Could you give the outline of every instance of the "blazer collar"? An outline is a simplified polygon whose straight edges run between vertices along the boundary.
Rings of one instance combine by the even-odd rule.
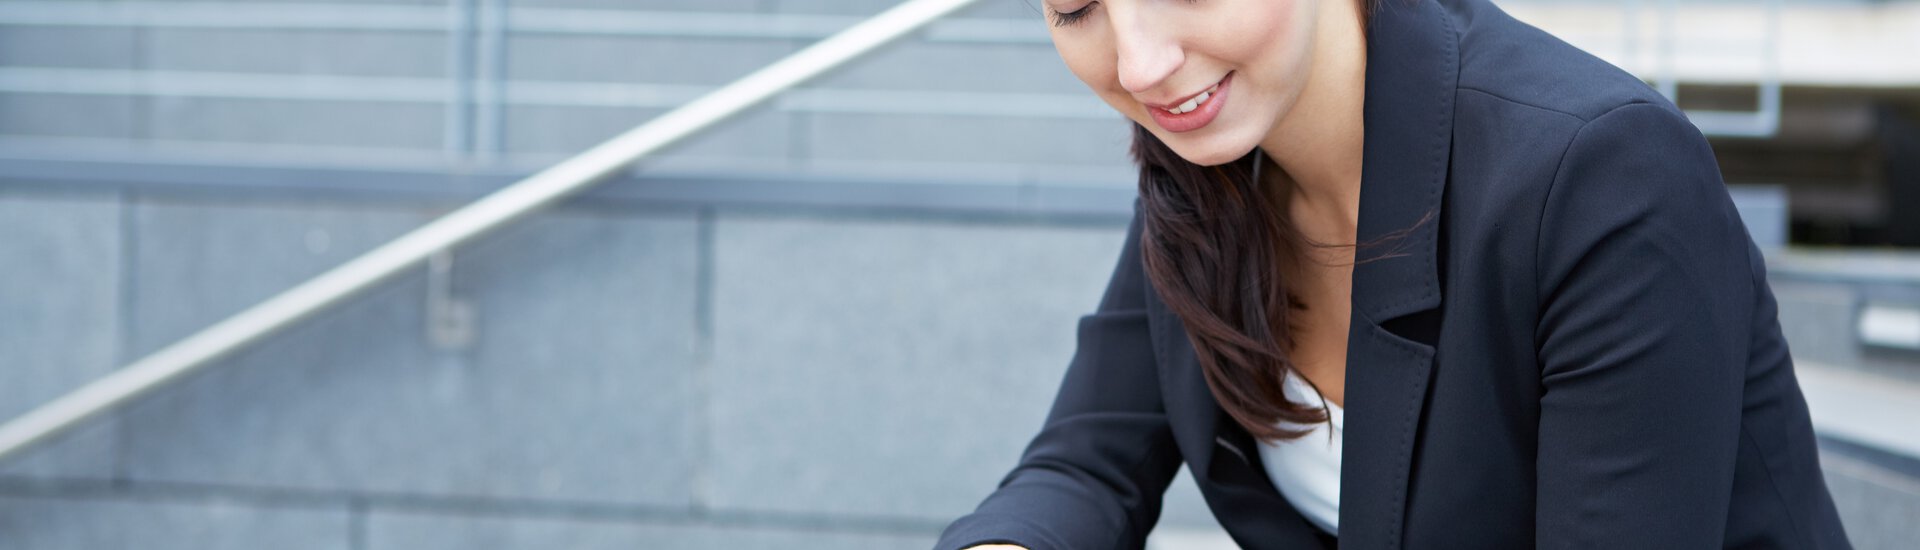
[[[1362,252],[1353,272],[1352,303],[1346,370],[1340,522],[1342,548],[1401,549],[1416,449],[1431,380],[1434,376],[1442,291],[1438,250],[1444,189],[1448,176],[1460,59],[1458,31],[1442,0],[1383,0],[1370,22],[1365,107],[1365,134],[1361,202],[1357,233],[1360,243],[1405,230],[1405,237],[1377,253]],[[1408,319],[1391,332],[1382,324],[1397,317]]]
[[[1383,0],[1370,22],[1366,79],[1364,156],[1357,238],[1364,243],[1401,231],[1405,236],[1361,253],[1353,271],[1352,308],[1348,347],[1340,528],[1342,548],[1400,548],[1415,442],[1434,365],[1434,316],[1417,316],[1427,321],[1399,325],[1414,335],[1402,335],[1383,328],[1381,322],[1438,309],[1442,298],[1437,253],[1441,204],[1448,171],[1459,58],[1456,24],[1436,0]],[[1273,509],[1288,506],[1266,476],[1256,441],[1221,409],[1205,384],[1183,324],[1152,295],[1148,303],[1162,320],[1153,334],[1163,367],[1161,374],[1169,409],[1205,411],[1188,419],[1195,429],[1191,437],[1178,438],[1195,474],[1215,482],[1213,509]],[[1303,531],[1267,532],[1278,527],[1270,523],[1236,529],[1243,543]]]
[[[1359,261],[1375,260],[1355,266],[1352,303],[1354,310],[1377,322],[1437,307],[1441,301],[1436,255],[1439,218],[1452,140],[1452,127],[1460,58],[1454,21],[1435,0],[1383,0],[1370,22],[1365,90],[1362,182],[1357,240],[1364,243],[1405,230],[1405,238],[1359,254]]]

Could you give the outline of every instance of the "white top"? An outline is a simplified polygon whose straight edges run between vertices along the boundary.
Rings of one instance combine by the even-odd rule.
[[[1344,409],[1326,400],[1294,372],[1289,371],[1283,387],[1289,399],[1299,403],[1326,404],[1331,422],[1312,425],[1313,431],[1302,438],[1288,441],[1260,442],[1258,450],[1267,473],[1278,491],[1311,522],[1329,533],[1337,534]],[[1304,426],[1283,421],[1276,425],[1296,429]]]

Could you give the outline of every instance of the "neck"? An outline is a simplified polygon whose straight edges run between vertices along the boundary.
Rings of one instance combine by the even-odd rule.
[[[1366,52],[1366,43],[1356,6],[1351,2],[1322,2],[1307,80],[1298,100],[1258,145],[1277,166],[1277,179],[1287,183],[1284,193],[1292,215],[1309,237],[1336,242],[1351,242],[1357,223],[1362,164]]]

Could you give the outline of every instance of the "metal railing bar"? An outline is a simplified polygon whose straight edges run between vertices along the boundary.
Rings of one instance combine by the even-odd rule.
[[[619,175],[586,193],[595,203],[615,207],[744,206],[855,206],[885,204],[922,211],[943,210],[987,200],[1010,211],[1052,212],[1060,208],[1077,209],[1072,201],[1061,203],[1059,196],[1111,193],[1117,213],[1128,213],[1136,169],[1122,160],[1102,165],[1076,164],[1021,165],[951,162],[898,162],[879,165],[862,161],[825,161],[801,171],[789,170],[786,161],[738,159],[681,159],[672,163],[652,164],[643,172]],[[240,167],[224,165],[8,158],[0,150],[0,172],[15,176],[0,182],[0,189],[75,191],[131,190],[146,195],[180,196],[194,194],[361,201],[389,204],[437,204],[470,199],[520,179],[527,172],[510,169],[465,175],[398,165],[384,169],[293,165]],[[436,151],[423,155],[437,160]]]
[[[154,4],[110,2],[49,2],[11,3],[0,4],[0,24],[15,26],[145,27],[154,28],[372,30],[444,32],[446,8],[442,6],[385,6],[373,4],[279,4],[268,6],[245,3],[198,2]]]
[[[214,2],[141,4],[98,2],[0,3],[0,25],[55,27],[125,27],[257,30],[374,30],[440,33],[446,31],[444,6],[384,6],[361,4],[271,4]],[[827,37],[862,20],[859,16],[783,13],[704,12],[560,8],[503,8],[518,32],[559,35],[602,35],[669,38],[816,39]],[[966,42],[1044,44],[1050,42],[1041,18],[1036,14],[1033,18],[975,17],[940,21],[931,25],[924,39],[939,42]]]
[[[1704,133],[1709,135],[1760,138],[1772,137],[1778,132],[1781,114],[1780,23],[1783,0],[1765,0],[1764,32],[1757,43],[1748,48],[1760,50],[1760,68],[1757,85],[1759,104],[1754,111],[1732,111],[1683,109],[1690,120]],[[1675,102],[1679,102],[1678,92],[1681,79],[1675,68],[1679,40],[1676,29],[1680,0],[1664,0],[1659,13],[1656,69],[1654,81],[1660,93]]]
[[[728,13],[720,12],[650,12],[615,10],[533,8],[516,8],[511,11],[516,30],[534,33],[699,38],[806,39],[829,35],[858,19],[853,17],[833,15]]]
[[[474,56],[475,60],[474,151],[479,160],[495,161],[505,149],[505,107],[508,93],[506,64],[508,44],[509,11],[506,0],[479,0],[478,25]]]
[[[444,103],[449,79],[428,78],[182,71],[158,71],[29,67],[0,67],[0,92],[70,95],[107,95],[222,98]]]
[[[913,31],[975,0],[909,0],[599,145],[448,214],[322,274],[35,409],[0,426],[0,460],[181,377],[419,265],[431,256],[512,222],[613,175],[644,156],[679,141],[770,98],[776,94]]]
[[[863,89],[803,89],[787,92],[777,102],[781,110],[823,113],[902,114],[1070,119],[1101,119],[1122,120],[1122,116],[1096,98],[1085,94],[991,92],[898,91]]]
[[[451,0],[445,8],[447,19],[447,61],[445,85],[446,89],[443,141],[443,146],[449,156],[462,157],[470,155],[474,149],[474,131],[476,111],[476,66],[477,0]]]
[[[356,102],[449,103],[446,79],[424,78],[120,70],[10,67],[0,69],[0,92],[70,95],[109,95]],[[775,106],[782,111],[882,114],[909,114],[1097,119],[1119,117],[1111,109],[1085,93],[1013,92],[812,88],[786,91]],[[479,149],[498,148],[498,111],[502,105],[667,108],[679,106],[715,88],[701,85],[546,81],[498,81],[498,70],[487,71],[489,60],[482,55],[480,70],[474,74],[474,129]]]

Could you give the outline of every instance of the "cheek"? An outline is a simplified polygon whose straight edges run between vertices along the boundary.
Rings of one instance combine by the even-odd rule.
[[[1136,113],[1142,107],[1119,85],[1116,56],[1110,43],[1102,37],[1076,36],[1071,37],[1056,35],[1054,41],[1056,49],[1069,71],[1115,110],[1134,118],[1144,117],[1144,111]]]
[[[1100,44],[1086,38],[1055,36],[1054,43],[1062,61],[1073,74],[1091,87],[1099,88],[1104,79],[1114,77],[1115,64],[1109,48],[1105,53]]]
[[[1207,43],[1206,49],[1226,62],[1236,65],[1272,69],[1285,64],[1285,60],[1295,57],[1312,33],[1313,0],[1255,0],[1238,2],[1230,9],[1216,10],[1207,26],[1219,31],[1203,35]]]

